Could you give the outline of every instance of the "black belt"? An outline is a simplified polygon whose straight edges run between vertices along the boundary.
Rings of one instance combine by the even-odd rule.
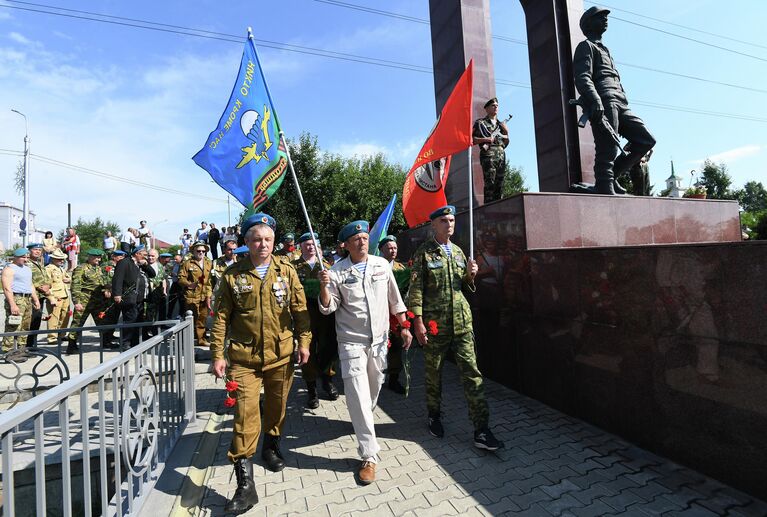
[[[31,297],[31,294],[27,293],[15,293],[14,291],[13,295],[16,296],[27,297]]]

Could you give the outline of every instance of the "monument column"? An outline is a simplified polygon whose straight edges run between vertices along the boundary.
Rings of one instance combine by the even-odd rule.
[[[578,27],[578,21],[583,11],[583,0],[519,0],[525,12],[536,140],[539,186],[540,192],[568,192],[571,184],[583,181],[593,183],[594,145],[592,132],[589,126],[582,129],[577,126],[576,108],[567,102],[577,96],[574,84],[572,65],[573,52],[578,43],[585,38]]]
[[[473,104],[474,119],[485,115],[483,104],[495,95],[489,0],[429,0],[431,36],[433,59],[436,111],[438,116],[454,86],[471,59],[474,59]],[[447,201],[456,206],[459,211],[467,209],[469,204],[468,191],[468,151],[453,156],[446,188]],[[474,192],[475,206],[483,204],[484,192],[484,181],[477,148],[473,149]]]

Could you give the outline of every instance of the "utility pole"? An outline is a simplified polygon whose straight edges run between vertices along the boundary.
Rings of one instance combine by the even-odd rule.
[[[29,214],[29,144],[30,140],[29,138],[28,123],[26,115],[15,109],[11,109],[11,111],[16,113],[23,117],[25,121],[24,155],[24,180],[23,193],[24,197],[23,202],[23,215],[20,227],[22,231],[22,244],[25,248],[28,244]]]

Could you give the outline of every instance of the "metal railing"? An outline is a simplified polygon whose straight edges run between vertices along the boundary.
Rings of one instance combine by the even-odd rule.
[[[146,341],[0,414],[0,447],[2,475],[2,515],[9,517],[28,515],[42,516],[51,515],[133,515],[138,513],[145,498],[162,472],[168,454],[188,423],[194,421],[196,411],[194,377],[193,320],[189,317]]]

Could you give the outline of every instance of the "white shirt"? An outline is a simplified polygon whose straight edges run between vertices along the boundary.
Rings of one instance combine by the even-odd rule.
[[[362,346],[379,345],[375,355],[385,352],[389,329],[389,316],[407,311],[388,261],[382,257],[368,255],[367,266],[364,276],[353,266],[349,257],[337,262],[330,270],[330,282],[328,289],[330,296],[330,303],[328,307],[319,304],[321,314],[327,315],[335,312],[338,345],[357,345]]]

